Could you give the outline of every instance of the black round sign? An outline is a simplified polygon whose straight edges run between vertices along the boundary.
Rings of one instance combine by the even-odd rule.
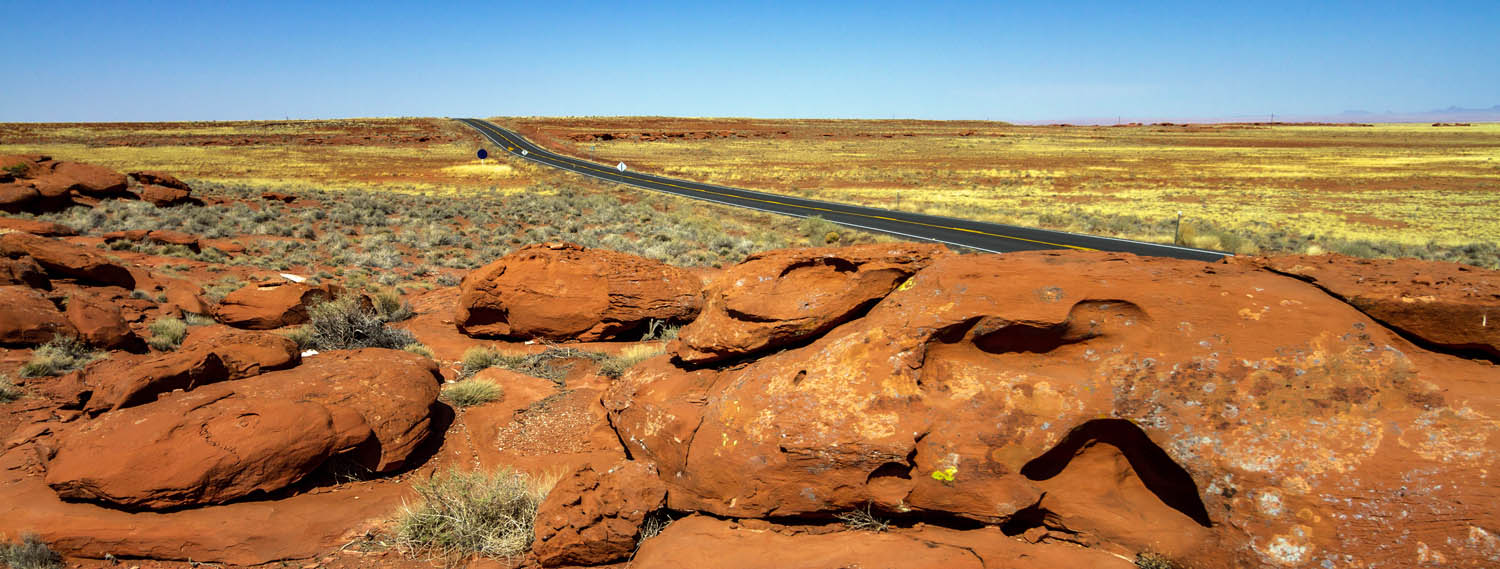
[[[482,160],[487,158],[488,154],[484,148],[480,148],[477,153],[478,158]]]

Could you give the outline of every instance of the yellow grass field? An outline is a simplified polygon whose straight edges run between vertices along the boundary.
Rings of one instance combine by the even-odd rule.
[[[822,199],[919,212],[1171,242],[1179,210],[1185,217],[1183,243],[1242,252],[1298,252],[1337,249],[1366,256],[1422,253],[1489,265],[1485,257],[1500,244],[1500,123],[1441,127],[1424,124],[1338,125],[1229,125],[1021,126],[990,122],[942,121],[695,119],[625,117],[621,118],[495,118],[553,149],[606,162],[623,161],[638,170]],[[1477,256],[1461,252],[1466,247],[1483,249]]]
[[[266,188],[312,186],[326,189],[355,188],[432,192],[486,189],[517,190],[551,173],[528,163],[508,163],[492,160],[482,164],[474,157],[483,140],[472,130],[453,121],[441,119],[348,119],[344,120],[135,123],[0,124],[0,154],[46,154],[58,159],[93,163],[125,171],[148,169],[170,172],[185,179],[259,186]]]

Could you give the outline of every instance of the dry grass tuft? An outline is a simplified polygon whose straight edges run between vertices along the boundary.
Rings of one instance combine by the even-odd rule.
[[[492,381],[470,378],[453,383],[444,387],[441,394],[441,399],[459,407],[467,407],[480,405],[501,399],[503,395],[503,388]]]
[[[458,557],[476,554],[492,557],[508,557],[522,554],[530,547],[536,513],[550,486],[547,480],[535,480],[526,474],[505,470],[491,474],[450,470],[413,486],[422,501],[417,507],[405,507],[396,520],[396,544],[400,550],[411,556],[426,554],[435,556]]]

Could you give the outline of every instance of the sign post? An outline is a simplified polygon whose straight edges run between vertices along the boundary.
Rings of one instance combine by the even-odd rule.
[[[487,151],[484,148],[480,148],[477,153],[477,157],[480,159],[482,164],[483,164],[488,155]]]

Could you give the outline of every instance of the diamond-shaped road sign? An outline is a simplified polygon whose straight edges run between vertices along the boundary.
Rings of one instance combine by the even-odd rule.
[[[626,165],[623,161],[618,163],[616,167],[617,171],[624,172],[628,169]]]

